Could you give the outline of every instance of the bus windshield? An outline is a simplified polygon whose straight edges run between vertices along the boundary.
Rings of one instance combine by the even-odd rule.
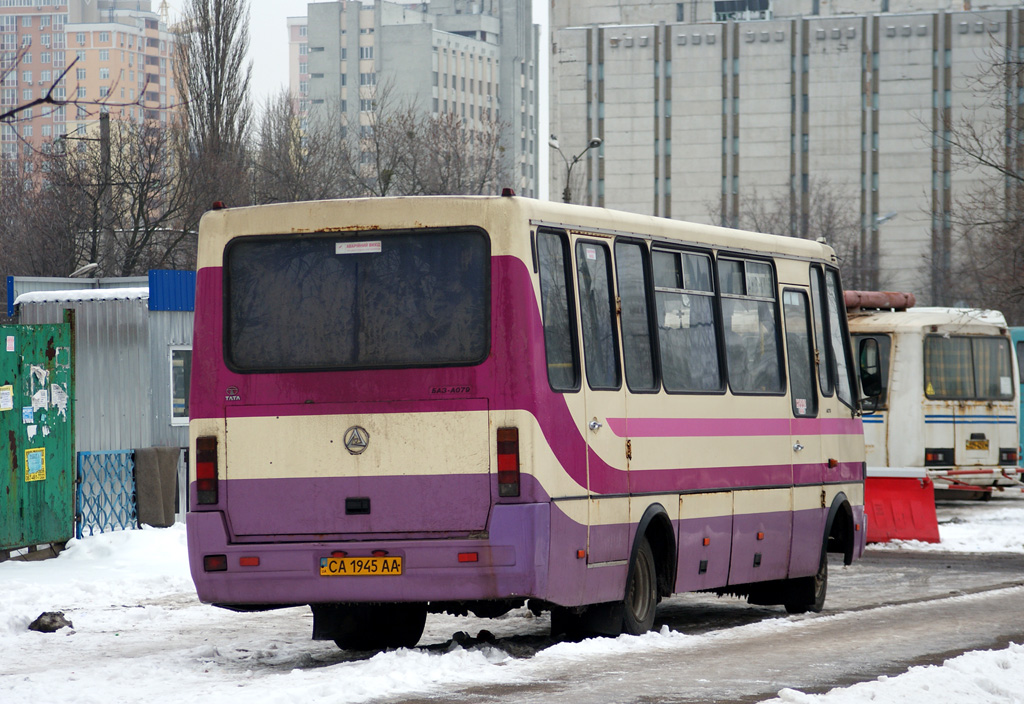
[[[225,348],[227,363],[239,372],[464,365],[480,363],[487,355],[489,340],[489,241],[480,230],[439,228],[414,233],[373,231],[331,236],[283,236],[279,238],[241,238],[231,245],[225,254]]]
[[[1015,396],[1012,384],[1011,359],[1008,339],[1000,337],[975,337],[930,335],[925,338],[924,354],[925,391],[928,398],[965,399],[1011,399]]]

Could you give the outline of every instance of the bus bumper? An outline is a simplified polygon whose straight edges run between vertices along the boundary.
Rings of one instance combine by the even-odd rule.
[[[547,571],[551,513],[551,504],[494,505],[486,538],[432,538],[330,542],[231,543],[221,511],[189,512],[186,519],[190,567],[200,601],[231,607],[247,607],[323,603],[465,601],[544,596]],[[375,552],[402,558],[402,574],[362,576],[320,576],[320,559],[341,551],[351,557],[369,557]],[[219,563],[217,571],[206,570],[207,561]]]

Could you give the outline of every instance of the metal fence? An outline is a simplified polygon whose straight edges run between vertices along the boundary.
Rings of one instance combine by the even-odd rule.
[[[114,451],[78,452],[77,467],[76,513],[75,518],[76,538],[114,530],[133,529],[138,527],[134,457],[133,450]]]

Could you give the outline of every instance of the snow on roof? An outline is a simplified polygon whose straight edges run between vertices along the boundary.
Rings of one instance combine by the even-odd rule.
[[[16,299],[14,304],[83,301],[149,299],[149,287],[124,287],[122,288],[85,289],[29,292],[19,295]]]

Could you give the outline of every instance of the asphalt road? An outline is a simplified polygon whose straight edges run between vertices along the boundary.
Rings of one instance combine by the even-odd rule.
[[[713,634],[711,645],[703,638],[693,647],[626,657],[620,654],[593,657],[581,662],[554,662],[532,682],[510,686],[473,687],[449,692],[438,698],[395,699],[404,702],[468,701],[477,702],[549,702],[561,699],[575,703],[754,702],[774,696],[785,686],[812,693],[905,671],[909,666],[936,663],[970,650],[1005,647],[1009,641],[1024,642],[1024,556],[868,551],[863,559],[846,568],[837,560],[830,563],[829,593],[824,612],[792,619],[780,628],[740,628],[785,615],[780,607],[753,607],[738,599],[704,594],[679,595],[661,603],[655,628],[665,625],[684,634]],[[535,637],[499,639],[498,645],[523,657],[547,644]]]

